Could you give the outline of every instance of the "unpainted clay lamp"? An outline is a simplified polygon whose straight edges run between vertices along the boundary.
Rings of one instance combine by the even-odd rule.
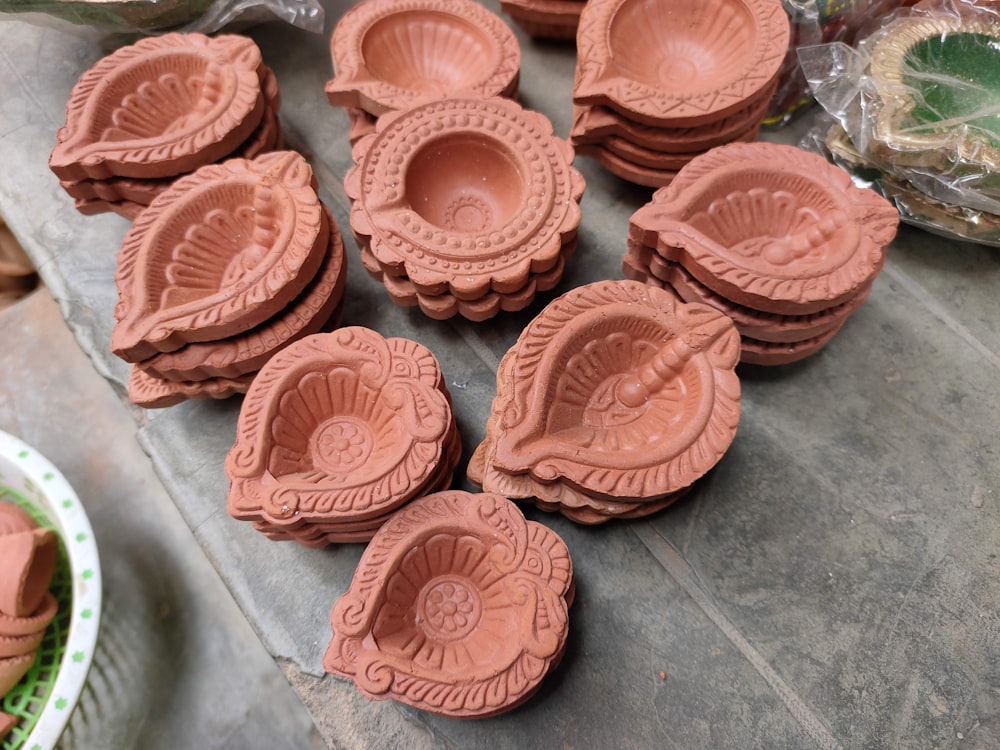
[[[586,183],[572,164],[574,152],[567,142],[554,136],[550,120],[505,98],[458,97],[436,101],[380,117],[376,133],[359,141],[353,149],[355,165],[345,176],[345,191],[352,200],[351,227],[357,237],[370,238],[370,252],[389,275],[405,276],[422,294],[437,295],[447,292],[460,299],[475,300],[492,291],[508,294],[523,290],[532,274],[544,273],[557,265],[569,241],[574,243],[581,216],[579,202]]]
[[[462,91],[471,91],[483,97],[516,95],[520,65],[520,50],[515,36],[502,19],[472,0],[366,0],[353,6],[338,21],[331,39],[331,51],[335,75],[326,85],[327,100],[334,105],[361,109],[376,116]]]
[[[262,64],[260,51],[251,38],[227,34],[212,38],[199,34],[174,33],[140,40],[103,58],[83,75],[74,88],[67,106],[66,120],[48,164],[61,180],[104,179],[114,176],[143,178],[170,177],[225,157],[250,136],[260,122],[264,106],[259,70]]]
[[[251,160],[234,159],[204,167],[176,182],[143,212],[124,239],[116,273],[119,301],[114,311],[118,322],[112,333],[111,351],[129,362],[137,362],[163,351],[173,351],[190,342],[212,340],[240,333],[263,323],[294,300],[315,276],[327,250],[329,226],[325,223],[312,170],[303,157],[294,151],[273,152]]]
[[[691,126],[715,121],[738,110],[773,81],[787,52],[790,33],[789,18],[778,0],[589,0],[581,15],[577,38],[577,64],[573,94],[575,104],[606,105],[635,121],[655,125]]]
[[[546,526],[526,520],[514,504],[499,495],[451,491],[425,496],[396,513],[373,538],[362,556],[349,590],[335,603],[331,615],[333,635],[323,661],[325,671],[351,679],[362,694],[371,699],[392,699],[441,715],[465,718],[493,716],[509,710],[528,699],[563,655],[568,631],[568,609],[573,596],[572,561],[563,540]]]
[[[507,475],[528,475],[536,483],[562,483],[591,497],[627,503],[661,501],[690,486],[717,463],[733,440],[739,419],[740,389],[735,367],[739,357],[739,337],[730,319],[707,305],[683,304],[672,294],[631,281],[603,281],[577,288],[552,302],[528,325],[515,345],[504,382],[498,382],[499,397],[494,403],[496,426],[490,464]]]
[[[657,191],[651,202],[638,210],[630,220],[630,238],[654,249],[666,260],[678,263],[703,285],[732,302],[765,312],[800,315],[821,311],[849,300],[867,286],[884,265],[886,247],[895,235],[900,217],[896,209],[874,191],[855,187],[848,174],[819,156],[794,147],[768,143],[738,144],[716,148],[690,162],[667,187]]]
[[[0,612],[13,617],[27,617],[37,609],[48,589],[58,558],[58,539],[51,530],[36,528],[30,530],[0,536],[0,595]]]
[[[363,327],[346,327],[333,332],[308,336],[276,354],[257,375],[241,407],[236,442],[226,458],[225,469],[231,483],[227,503],[230,514],[240,520],[265,521],[276,526],[294,527],[304,522],[359,521],[379,517],[414,497],[434,477],[455,421],[436,357],[422,345],[403,338],[388,338]]]

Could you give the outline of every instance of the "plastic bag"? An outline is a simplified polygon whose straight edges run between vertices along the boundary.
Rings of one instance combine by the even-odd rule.
[[[905,196],[903,220],[921,215],[921,224],[960,237],[994,244],[1000,215],[1000,57],[1000,5],[984,0],[926,0],[886,16],[879,28],[851,47],[838,43],[802,48],[798,52],[801,67],[817,101],[840,125],[813,136],[833,158],[856,174],[866,169],[889,195]]]

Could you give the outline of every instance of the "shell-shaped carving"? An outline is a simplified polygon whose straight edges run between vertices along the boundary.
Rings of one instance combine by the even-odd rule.
[[[373,538],[362,557],[348,592],[337,601],[331,613],[333,636],[323,660],[326,671],[350,678],[362,693],[372,699],[391,698],[428,711],[456,717],[483,717],[507,711],[529,698],[562,655],[568,631],[568,610],[572,589],[572,563],[566,546],[554,532],[525,518],[511,502],[498,495],[452,491],[434,494],[413,502],[387,522]]]
[[[655,125],[668,121],[678,125],[692,125],[716,120],[741,108],[772,82],[786,53],[790,32],[789,20],[778,0],[589,0],[581,15],[577,36],[577,65],[573,96],[577,104],[605,104],[639,122]]]
[[[129,177],[170,177],[225,157],[254,131],[261,119],[264,106],[259,70],[262,65],[260,51],[251,39],[228,34],[213,38],[198,34],[171,34],[141,40],[104,58],[84,74],[74,88],[67,106],[66,124],[59,132],[59,142],[50,156],[50,167],[62,180],[105,179],[115,175]]]
[[[188,342],[214,340],[239,333],[258,325],[288,305],[314,277],[328,245],[329,226],[323,219],[310,165],[296,152],[275,152],[250,160],[235,159],[205,167],[177,181],[143,212],[124,239],[115,276],[120,298],[114,314],[119,321],[112,333],[112,350],[127,361],[138,362],[160,351],[173,351]]]
[[[852,297],[879,272],[885,260],[885,248],[895,235],[899,219],[897,210],[874,191],[855,187],[847,173],[820,157],[793,147],[767,143],[733,144],[713,149],[686,165],[668,187],[658,191],[650,202],[631,217],[630,238],[655,249],[667,260],[679,263],[705,286],[732,301],[764,312],[806,314],[832,307]]]
[[[224,377],[212,377],[195,381],[172,381],[158,377],[134,364],[130,369],[127,391],[131,402],[144,408],[166,408],[180,403],[186,400],[224,399],[239,393],[246,393],[256,373],[252,372],[232,378]]]
[[[365,0],[345,13],[334,30],[330,46],[336,76],[327,83],[326,91],[330,104],[363,109],[375,116],[464,91],[470,91],[484,96],[513,95],[516,91],[520,61],[520,51],[515,35],[498,16],[470,0]]]
[[[345,190],[352,200],[351,225],[356,236],[370,238],[370,251],[392,275],[405,275],[422,294],[441,294],[445,289],[460,299],[476,299],[490,290],[506,293],[526,287],[531,273],[541,273],[553,268],[569,240],[574,238],[580,221],[579,201],[584,189],[584,177],[572,166],[573,148],[552,134],[552,125],[542,114],[525,110],[511,100],[497,98],[457,98],[436,101],[379,118],[376,133],[359,141],[353,151],[355,165],[345,176]]]
[[[406,339],[385,338],[366,328],[348,327],[330,333],[308,336],[276,354],[261,370],[242,406],[236,440],[225,464],[231,483],[228,506],[234,517],[292,526],[305,520],[319,523],[364,520],[382,515],[417,495],[436,475],[454,419],[437,360],[427,348]]]
[[[492,465],[509,475],[529,474],[538,482],[563,482],[591,496],[630,501],[657,500],[688,486],[715,465],[733,440],[739,417],[739,383],[734,370],[739,357],[739,337],[730,319],[706,305],[684,305],[668,293],[629,281],[595,283],[574,290],[548,305],[518,338],[508,378],[497,389],[512,388],[509,401],[494,404],[498,421]]]
[[[160,353],[142,362],[140,367],[150,373],[168,380],[198,380],[210,377],[236,377],[259,369],[274,353],[296,340],[319,331],[334,315],[335,308],[342,302],[346,283],[346,257],[342,237],[329,210],[324,207],[325,220],[329,230],[329,245],[317,274],[298,298],[273,318],[245,333],[217,341],[189,343],[177,351]]]

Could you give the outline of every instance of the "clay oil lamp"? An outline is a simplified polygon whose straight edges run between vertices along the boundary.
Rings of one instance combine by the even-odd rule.
[[[614,517],[636,517],[657,511],[675,501],[718,462],[734,438],[740,412],[739,383],[734,370],[739,357],[739,337],[729,317],[706,305],[681,303],[673,294],[632,281],[605,281],[578,288],[553,301],[527,326],[497,372],[497,389],[485,438],[470,463],[469,476],[486,490],[519,499],[535,499],[544,510],[559,509],[572,518],[593,524]]]
[[[66,122],[50,157],[50,167],[84,214],[112,210],[133,218],[178,176],[226,158],[249,158],[281,147],[283,141],[277,115],[281,103],[275,74],[261,62],[260,51],[252,40],[231,34],[210,38],[200,34],[172,34],[142,40],[108,55],[83,74],[73,90],[67,106]]]
[[[331,615],[333,635],[323,661],[325,671],[347,678],[369,699],[392,699],[437,714],[459,718],[480,718],[504,713],[528,700],[563,656],[568,632],[568,612],[574,592],[571,556],[561,538],[545,526],[526,520],[514,504],[497,494],[448,491],[421,498],[394,515],[371,540],[360,561],[349,590],[334,604]]]
[[[417,304],[433,317],[442,318],[458,313],[477,321],[503,310],[523,309],[538,290],[553,287],[566,259],[575,248],[584,180],[571,164],[574,154],[568,143],[554,136],[549,119],[500,96],[484,99],[473,96],[439,100],[380,117],[375,133],[359,141],[353,149],[354,166],[345,176],[345,190],[352,202],[350,222],[367,270],[384,282],[392,298],[402,304]]]
[[[855,187],[848,174],[816,155],[789,146],[755,143],[728,145],[711,150],[682,169],[669,187],[662,189],[631,218],[629,249],[622,267],[627,276],[657,286],[669,286],[685,299],[706,303],[732,316],[743,338],[743,361],[759,364],[787,364],[819,351],[867,297],[873,280],[884,264],[886,246],[894,238],[899,218],[895,209],[872,190]]]
[[[347,267],[342,238],[330,212],[320,203],[312,170],[296,152],[272,152],[251,160],[235,159],[205,167],[178,180],[142,213],[124,239],[116,273],[119,296],[111,345],[114,352],[134,365],[129,382],[130,398],[140,406],[163,407],[188,398],[221,398],[246,391],[255,372],[279,349],[330,324],[343,298]]]
[[[349,326],[330,333],[310,335],[292,344],[271,358],[254,379],[241,408],[236,441],[227,458],[226,471],[231,483],[226,507],[234,518],[255,522],[255,527],[273,538],[294,540],[319,545],[340,541],[350,534],[352,540],[369,538],[388,515],[413,498],[448,486],[461,450],[448,392],[433,353],[418,343],[402,338],[385,338],[370,329]]]
[[[353,109],[352,122],[365,123],[361,113],[374,117],[461,92],[472,92],[483,97],[516,96],[520,66],[520,49],[513,33],[500,17],[471,0],[364,0],[347,11],[338,22],[332,35],[330,47],[335,75],[325,86],[329,104]]]
[[[648,186],[665,186],[686,163],[709,147],[735,141],[754,139],[776,88],[781,63],[787,51],[791,27],[779,0],[654,0],[590,0],[581,15],[577,38],[577,64],[573,93],[575,116],[571,140],[580,153],[594,158],[612,172],[628,180]]]
[[[501,0],[501,9],[528,35],[537,38],[560,40],[575,40],[580,17],[586,0]]]

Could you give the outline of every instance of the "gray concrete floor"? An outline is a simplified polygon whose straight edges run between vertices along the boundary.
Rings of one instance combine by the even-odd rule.
[[[305,709],[229,594],[165,491],[135,439],[136,423],[107,381],[98,375],[68,330],[51,295],[43,287],[0,313],[0,428],[35,446],[65,474],[86,508],[97,538],[104,579],[104,600],[101,633],[87,687],[62,742],[63,748],[85,750],[211,748],[297,749],[326,747]]]

